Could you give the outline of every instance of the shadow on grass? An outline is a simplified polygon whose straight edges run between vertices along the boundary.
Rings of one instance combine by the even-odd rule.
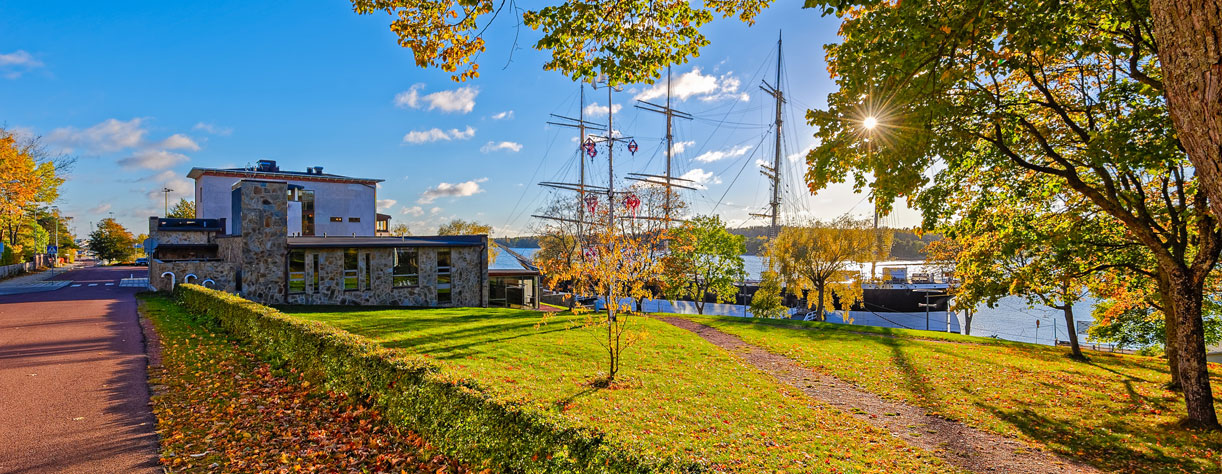
[[[986,404],[977,404],[998,418],[1015,427],[1031,438],[1044,443],[1049,449],[1107,470],[1130,473],[1212,472],[1218,465],[1202,463],[1190,456],[1171,457],[1163,451],[1174,447],[1165,447],[1168,435],[1182,437],[1177,443],[1190,443],[1189,438],[1194,436],[1177,427],[1168,425],[1145,430],[1137,430],[1130,424],[1115,420],[1104,423],[1092,430],[1087,430],[1077,424],[1051,418],[1028,409],[1006,409]],[[1140,446],[1148,448],[1140,451],[1129,446]]]

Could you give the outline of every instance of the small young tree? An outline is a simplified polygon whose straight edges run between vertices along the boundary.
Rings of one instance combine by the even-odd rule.
[[[167,216],[169,218],[194,219],[196,216],[195,203],[184,198],[181,198],[176,204],[171,207]]]
[[[599,339],[607,352],[608,362],[606,377],[598,381],[598,385],[611,385],[619,372],[622,353],[644,335],[631,329],[632,304],[621,304],[624,299],[639,299],[649,294],[645,284],[659,277],[660,266],[649,255],[649,242],[641,237],[626,233],[618,226],[606,224],[606,210],[598,210],[596,215],[604,224],[591,226],[584,240],[581,258],[575,259],[571,264],[549,269],[549,278],[569,282],[575,297],[603,297],[607,307],[606,313],[598,313],[577,308],[576,312],[586,314],[585,327],[600,329],[605,326],[606,337]]]
[[[391,236],[399,236],[399,237],[412,235],[409,227],[406,224],[400,223],[391,227],[390,232]]]
[[[699,314],[703,314],[707,296],[712,293],[718,302],[731,302],[738,291],[736,283],[746,278],[741,256],[745,251],[744,237],[729,233],[719,216],[699,216],[687,221],[671,233],[670,252],[662,259],[663,277],[666,297],[673,299],[683,296],[692,298]]]
[[[99,222],[96,229],[89,234],[89,249],[95,253],[99,259],[121,261],[128,259],[134,252],[135,239],[131,233],[112,218],[107,218]]]
[[[829,291],[835,296],[846,313],[851,306],[861,300],[862,292],[859,272],[850,270],[850,265],[869,260],[875,248],[875,235],[868,223],[843,216],[827,223],[814,222],[805,226],[784,227],[769,247],[769,257],[786,287],[795,292],[815,292],[816,298],[807,298],[807,306],[816,308],[814,319],[825,320],[825,297]]]
[[[785,318],[789,316],[788,308],[784,305],[782,292],[781,279],[775,271],[770,268],[764,271],[759,286],[750,303],[750,310],[754,317],[767,318]]]

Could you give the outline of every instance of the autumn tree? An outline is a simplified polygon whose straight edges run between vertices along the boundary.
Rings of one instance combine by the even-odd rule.
[[[636,300],[649,294],[646,284],[659,278],[660,265],[648,255],[650,243],[644,238],[623,231],[621,226],[609,223],[609,213],[605,207],[592,213],[593,221],[600,224],[590,226],[582,238],[582,255],[571,264],[554,267],[540,266],[541,270],[552,279],[568,282],[575,297],[603,298],[608,311],[599,313],[575,309],[579,313],[586,314],[585,326],[598,330],[605,328],[605,338],[599,338],[607,352],[608,362],[606,376],[599,384],[612,384],[619,371],[623,352],[642,337],[642,333],[633,329],[630,324],[633,319],[632,304],[622,304],[625,299]]]
[[[769,246],[768,257],[787,288],[796,294],[814,292],[816,298],[807,297],[807,306],[815,308],[815,319],[825,320],[826,296],[830,293],[839,301],[841,310],[846,311],[862,299],[860,275],[852,266],[868,260],[873,256],[875,236],[869,223],[843,216],[828,222],[815,222],[802,226],[785,226]]]
[[[96,229],[89,234],[89,242],[88,247],[100,260],[125,261],[135,253],[134,245],[137,243],[134,236],[124,227],[112,218],[106,218],[98,223]]]
[[[184,198],[181,198],[175,205],[171,207],[167,217],[171,218],[192,219],[196,218],[195,203]]]
[[[693,300],[699,314],[703,314],[707,297],[712,294],[718,302],[731,302],[739,290],[735,284],[745,278],[744,265],[741,256],[745,251],[745,238],[729,233],[719,216],[699,216],[685,222],[671,233],[669,251],[662,261],[664,287],[668,298],[675,299],[685,296]]]
[[[12,245],[17,243],[19,232],[30,223],[29,219],[38,207],[47,205],[57,199],[59,186],[64,182],[62,175],[73,162],[71,158],[53,154],[36,138],[21,139],[0,127],[0,225],[3,229],[0,239]]]
[[[900,196],[917,197],[929,226],[944,216],[941,204],[957,191],[957,180],[964,169],[1022,170],[1057,181],[1121,224],[1128,233],[1151,252],[1177,322],[1178,372],[1190,424],[1217,427],[1205,358],[1201,312],[1204,281],[1217,262],[1222,234],[1174,133],[1162,86],[1152,79],[1162,75],[1150,35],[1150,17],[1128,4],[1099,2],[1020,3],[998,10],[989,2],[966,0],[949,3],[908,2],[837,11],[843,15],[842,42],[828,47],[829,67],[839,86],[825,109],[807,113],[821,143],[808,157],[808,181],[813,191],[851,177],[858,190],[868,186],[883,210]],[[862,121],[873,116],[882,126],[872,153],[864,153]],[[930,184],[926,174],[929,169],[943,169]]]
[[[441,236],[452,235],[484,235],[489,237],[488,244],[488,259],[490,263],[495,260],[498,252],[495,242],[491,239],[492,227],[475,221],[468,221],[461,219],[453,219],[452,221],[442,224],[437,231],[437,235]]]
[[[570,274],[573,266],[581,258],[581,232],[583,228],[582,215],[579,211],[580,204],[571,196],[563,195],[556,195],[546,204],[539,209],[537,215],[543,217],[535,222],[535,231],[538,236],[538,244],[540,248],[533,257],[533,262],[540,270],[544,278],[543,283],[552,291],[564,290],[569,282],[560,276]],[[576,302],[571,294],[569,300],[569,309],[574,309]]]
[[[390,231],[390,235],[399,237],[412,235],[410,229],[407,225],[402,223],[398,223],[391,227]]]

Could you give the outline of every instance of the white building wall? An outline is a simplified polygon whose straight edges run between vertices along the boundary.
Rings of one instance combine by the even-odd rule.
[[[282,181],[315,192],[315,235],[348,236],[374,236],[376,221],[376,190],[374,185],[274,179],[269,181]],[[197,218],[226,218],[226,233],[232,233],[232,221],[231,190],[233,185],[244,178],[226,176],[204,175],[196,180],[196,208]],[[300,231],[300,208],[296,208],[296,230]],[[350,222],[350,218],[358,218],[360,222]],[[340,222],[332,222],[332,218],[339,218]],[[290,232],[294,221],[289,220]],[[256,176],[250,179],[262,179]]]

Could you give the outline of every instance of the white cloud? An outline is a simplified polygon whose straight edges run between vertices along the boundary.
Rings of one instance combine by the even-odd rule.
[[[434,215],[439,214],[442,210],[442,208],[438,207],[434,207],[430,209],[430,214]]]
[[[131,169],[163,169],[172,167],[186,162],[190,160],[187,156],[177,153],[165,150],[141,150],[126,158],[118,160],[118,164],[124,168]]]
[[[695,182],[699,188],[704,188],[709,184],[721,184],[722,180],[718,177],[714,176],[713,172],[704,170],[700,168],[693,168],[679,177],[681,178]]]
[[[193,151],[197,151],[201,148],[194,140],[187,136],[182,134],[174,134],[163,140],[157,144],[158,147],[171,150],[176,149],[185,149]]]
[[[812,144],[799,152],[793,153],[787,156],[788,161],[792,163],[794,162],[805,161],[806,157],[816,146]]]
[[[451,129],[447,131],[438,128],[434,128],[427,130],[420,130],[412,131],[406,134],[403,139],[404,143],[418,144],[444,140],[446,141],[455,140],[464,140],[472,138],[475,133],[475,129],[468,125],[465,130]]]
[[[395,105],[401,108],[420,108],[426,105],[428,110],[439,109],[444,112],[451,113],[455,112],[468,113],[472,111],[475,104],[475,99],[479,92],[478,88],[467,87],[421,95],[420,90],[424,88],[425,84],[414,84],[409,90],[397,94],[394,99]]]
[[[61,146],[65,152],[71,152],[77,148],[82,148],[88,151],[98,153],[114,152],[127,148],[133,148],[143,144],[144,137],[147,132],[141,125],[142,119],[136,118],[126,121],[122,121],[111,118],[84,130],[68,127],[58,128],[52,131],[46,138],[48,142]]]
[[[424,214],[424,210],[421,206],[417,206],[407,207],[405,206],[401,208],[401,214],[408,215],[416,217],[420,217]]]
[[[223,127],[210,123],[199,122],[192,128],[195,130],[202,131],[209,134],[223,136],[227,136],[231,134],[233,130],[231,127]]]
[[[680,141],[672,143],[672,150],[673,154],[681,154],[685,152],[688,147],[695,145],[695,141]]]
[[[695,161],[705,163],[713,162],[728,158],[733,158],[745,155],[751,148],[749,145],[744,145],[726,150],[709,151],[701,154],[694,159]]]
[[[0,54],[0,74],[9,79],[17,79],[23,74],[30,71],[44,66],[44,64],[29,53],[23,50],[17,50],[17,51],[5,54]]]
[[[597,101],[586,106],[583,113],[588,116],[603,116],[607,115],[608,108],[604,105],[600,105]],[[613,104],[611,108],[613,113],[619,113],[622,108],[622,104]]]
[[[113,206],[109,203],[103,203],[88,210],[88,213],[92,215],[97,215],[102,214],[110,210]]]
[[[497,143],[490,141],[479,150],[484,153],[489,153],[497,151],[505,151],[518,152],[522,149],[523,145],[515,142],[505,141]]]
[[[701,69],[697,67],[688,72],[681,75],[671,82],[671,96],[683,101],[693,97],[703,101],[713,101],[734,98],[745,101],[750,101],[749,95],[740,91],[741,80],[728,73],[718,76],[701,74]],[[633,97],[638,100],[650,100],[666,96],[667,90],[667,85],[665,81],[659,81]]]
[[[509,111],[504,111],[493,115],[490,117],[494,120],[513,119],[514,117],[514,110],[507,110]]]
[[[454,184],[444,182],[440,183],[435,187],[428,189],[422,193],[417,201],[420,204],[429,204],[441,197],[465,197],[480,193],[484,191],[479,184],[489,181],[487,177]],[[439,212],[439,208],[435,208]]]
[[[398,201],[391,199],[382,199],[376,201],[376,206],[379,211],[387,210],[393,207]]]

